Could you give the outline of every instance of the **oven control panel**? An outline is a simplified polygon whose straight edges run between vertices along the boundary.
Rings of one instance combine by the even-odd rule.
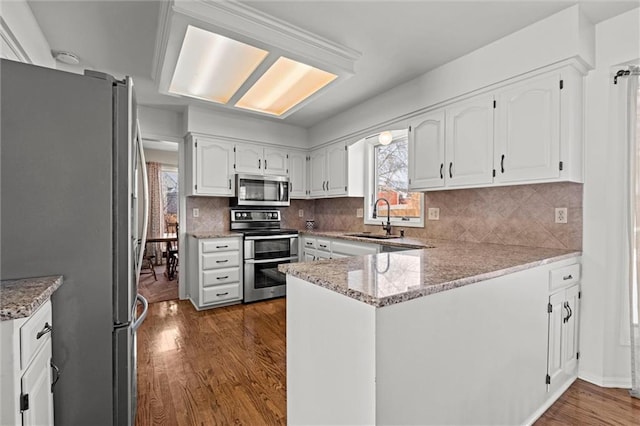
[[[276,210],[231,210],[231,222],[261,222],[263,221],[278,222],[280,221],[280,211]]]

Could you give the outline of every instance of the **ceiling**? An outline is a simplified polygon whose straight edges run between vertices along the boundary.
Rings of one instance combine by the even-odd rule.
[[[303,29],[360,52],[362,56],[356,63],[354,76],[329,90],[307,105],[284,119],[267,118],[303,127],[310,127],[391,88],[574,4],[579,3],[588,19],[596,23],[638,6],[638,1],[442,1],[264,1],[242,1],[248,5]],[[134,79],[139,103],[180,110],[188,104],[205,105],[200,101],[159,94],[156,83],[151,78],[161,2],[155,0],[139,1],[52,1],[30,0],[29,4],[52,50],[65,50],[77,54],[81,60],[80,66],[111,73],[119,77],[130,74]],[[210,104],[211,111],[225,111],[228,115],[230,110]],[[241,115],[258,117],[250,112],[232,112]]]

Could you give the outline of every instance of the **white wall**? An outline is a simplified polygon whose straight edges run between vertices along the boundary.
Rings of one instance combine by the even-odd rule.
[[[357,106],[312,127],[309,132],[311,147],[370,129],[376,128],[380,124],[433,105],[565,59],[580,56],[587,66],[592,66],[594,57],[593,44],[593,26],[588,23],[580,12],[579,6],[573,6],[433,70],[415,79],[396,87]]]
[[[0,37],[2,41],[2,57],[51,68],[56,68],[56,63],[51,54],[51,49],[49,44],[41,30],[26,0],[0,1],[0,15],[3,19],[0,23]]]
[[[157,162],[162,164],[174,166],[178,167],[178,151],[176,145],[176,149],[177,150],[173,151],[150,149],[145,148],[145,162]]]
[[[612,83],[613,74],[620,65],[640,59],[640,8],[628,12],[596,25],[596,68],[587,76],[586,107],[585,170],[584,200],[583,285],[580,376],[599,385],[630,387],[630,362],[629,347],[620,344],[623,300],[622,295],[626,277],[625,244],[623,207],[626,153],[623,139],[614,131],[619,116],[614,104],[616,87]]]
[[[174,109],[167,109],[143,105],[138,105],[138,117],[140,122],[141,132],[144,139],[160,141],[165,141],[178,142],[182,141],[185,134],[184,129],[184,116],[182,112]]]
[[[185,120],[187,131],[244,140],[301,148],[308,148],[308,131],[301,127],[291,125],[258,118],[237,115],[229,113],[219,112],[196,107],[189,107]]]

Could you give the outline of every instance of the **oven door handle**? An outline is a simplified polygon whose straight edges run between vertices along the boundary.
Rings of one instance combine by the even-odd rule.
[[[276,263],[281,263],[286,262],[297,261],[299,257],[295,256],[294,257],[290,257],[271,259],[263,259],[259,260],[251,259],[245,259],[245,263],[250,264],[255,264]]]
[[[245,236],[245,240],[251,240],[249,241],[260,240],[268,240],[281,239],[298,238],[298,234],[280,234],[282,235],[262,236]]]

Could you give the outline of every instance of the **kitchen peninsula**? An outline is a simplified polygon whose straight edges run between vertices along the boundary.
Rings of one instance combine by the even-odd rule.
[[[284,265],[279,268],[287,274],[287,379],[288,421],[293,424],[531,424],[577,377],[577,321],[579,304],[577,291],[580,275],[580,252],[563,250],[431,240],[423,242],[431,248]]]

